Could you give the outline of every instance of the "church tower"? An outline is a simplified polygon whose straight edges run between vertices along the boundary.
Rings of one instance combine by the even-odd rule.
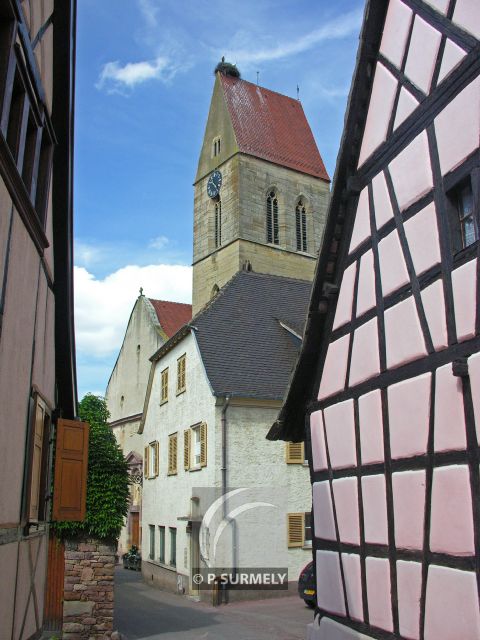
[[[305,280],[312,280],[317,256],[323,234],[329,197],[329,179],[300,102],[296,100],[242,80],[236,67],[222,61],[216,68],[213,93],[194,186],[193,311],[194,315],[241,269]]]

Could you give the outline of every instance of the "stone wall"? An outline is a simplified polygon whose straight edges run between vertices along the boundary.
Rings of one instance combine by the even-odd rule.
[[[114,588],[114,571],[116,546],[92,539],[81,541],[66,541],[65,548],[64,610],[63,615],[63,638],[67,640],[100,639],[109,638],[113,630]]]

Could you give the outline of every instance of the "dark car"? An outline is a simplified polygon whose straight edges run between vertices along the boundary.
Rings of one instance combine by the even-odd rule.
[[[300,598],[302,598],[307,606],[315,609],[316,603],[316,586],[313,560],[305,566],[301,572],[298,581],[298,589]]]

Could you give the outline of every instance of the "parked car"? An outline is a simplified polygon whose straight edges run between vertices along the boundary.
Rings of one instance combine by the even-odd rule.
[[[305,566],[299,575],[298,584],[298,590],[300,598],[304,600],[305,604],[311,608],[315,608],[316,604],[316,586],[314,565],[313,561]]]
[[[123,566],[126,569],[141,571],[141,555],[137,547],[134,544],[129,551],[122,556]]]

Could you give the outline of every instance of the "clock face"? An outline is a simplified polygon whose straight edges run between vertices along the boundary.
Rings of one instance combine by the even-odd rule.
[[[207,193],[209,197],[214,198],[219,195],[220,189],[222,182],[222,176],[219,170],[214,170],[210,176],[208,180],[207,187]]]

